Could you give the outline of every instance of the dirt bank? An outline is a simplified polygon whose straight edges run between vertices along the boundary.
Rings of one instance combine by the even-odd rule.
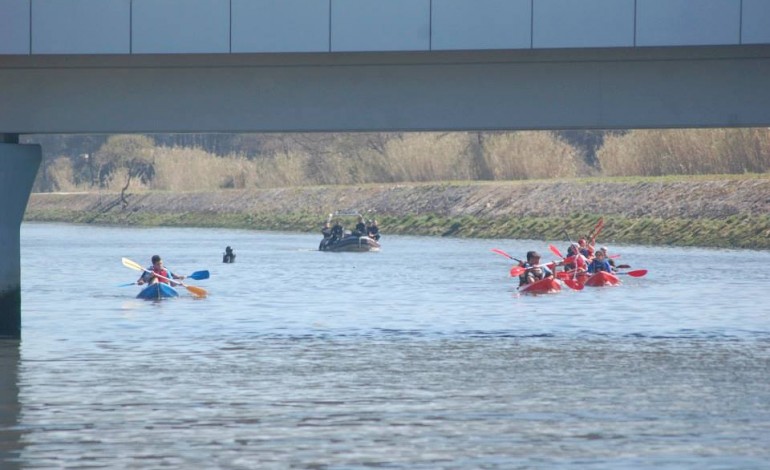
[[[140,225],[218,226],[274,230],[315,231],[329,213],[336,211],[357,211],[378,217],[385,233],[550,239],[563,239],[565,229],[577,235],[590,229],[601,215],[607,223],[602,236],[614,242],[737,247],[770,248],[770,175],[705,179],[650,179],[630,181],[560,181],[473,183],[391,184],[345,187],[324,187],[179,193],[133,193],[128,196],[126,205],[121,203],[119,195],[111,193],[76,193],[32,194],[24,220]]]

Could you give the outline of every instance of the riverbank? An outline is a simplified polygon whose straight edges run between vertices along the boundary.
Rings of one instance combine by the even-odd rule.
[[[770,174],[744,176],[569,180],[506,182],[409,183],[351,186],[335,186],[173,193],[153,192],[128,194],[125,205],[117,193],[32,193],[24,220],[144,226],[192,226],[317,232],[328,214],[336,211],[361,212],[368,218],[376,217],[385,237],[389,234],[551,240],[566,239],[565,231],[575,238],[590,230],[601,216],[605,222],[600,242],[683,246],[770,249]]]

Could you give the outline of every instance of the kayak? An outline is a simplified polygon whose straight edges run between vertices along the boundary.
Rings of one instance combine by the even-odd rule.
[[[568,280],[572,280],[579,284],[584,284],[590,276],[585,273],[581,272],[577,274],[566,272],[558,272],[557,275],[558,279],[563,280],[561,281]]]
[[[167,284],[157,282],[149,285],[141,290],[137,296],[138,299],[153,300],[158,300],[166,298],[178,297],[179,295],[176,289]]]
[[[555,279],[550,277],[519,287],[519,292],[530,294],[540,294],[555,293],[561,291],[561,284]]]
[[[618,277],[608,272],[603,271],[599,271],[591,275],[585,280],[584,284],[587,286],[595,287],[612,286],[619,285],[620,281]]]

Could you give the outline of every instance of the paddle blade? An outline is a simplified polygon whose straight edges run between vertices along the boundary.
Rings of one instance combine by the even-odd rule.
[[[188,276],[187,277],[191,279],[198,280],[204,280],[209,278],[210,274],[208,270],[200,270],[202,271],[198,271],[194,272]]]
[[[207,291],[204,289],[199,287],[187,285],[183,286],[193,295],[200,298],[205,298],[207,295]]]
[[[140,271],[144,271],[143,267],[137,263],[129,259],[124,257],[123,259],[122,257],[122,264],[127,267],[136,270]]]
[[[549,245],[549,249],[550,249],[552,253],[559,257],[563,259],[564,257],[561,253],[553,244]]]
[[[491,251],[495,253],[499,254],[506,257],[510,259],[514,259],[514,258],[504,251],[500,249],[494,248]]]
[[[628,271],[630,272],[624,273],[626,274],[633,277],[641,277],[646,275],[648,271],[649,270],[643,269],[639,269],[641,270]]]
[[[584,287],[584,285],[580,283],[573,279],[563,279],[563,281],[570,289],[581,291]]]
[[[527,269],[521,266],[515,266],[511,268],[510,273],[511,277],[517,277],[523,274],[526,270]]]

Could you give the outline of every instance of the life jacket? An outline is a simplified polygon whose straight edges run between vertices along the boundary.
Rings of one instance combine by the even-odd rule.
[[[540,267],[534,267],[534,269],[530,263],[525,262],[522,266],[529,269],[519,276],[520,286],[524,285],[529,284],[536,281],[541,280],[545,277],[545,271]]]
[[[157,281],[166,284],[170,284],[169,280],[171,276],[170,275],[169,271],[165,268],[158,270],[157,271],[154,267],[152,270],[153,273],[163,277],[164,278],[158,277],[156,275]]]

